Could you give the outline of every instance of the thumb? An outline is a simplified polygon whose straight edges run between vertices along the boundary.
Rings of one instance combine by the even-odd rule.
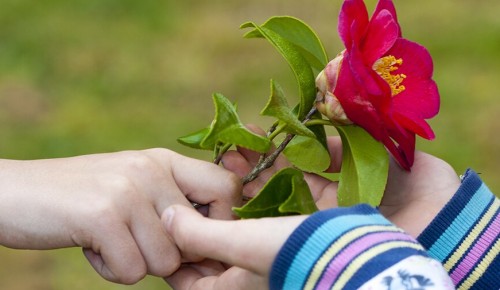
[[[301,216],[277,218],[254,219],[231,221],[224,221],[205,218],[193,209],[179,205],[175,205],[168,208],[161,217],[167,232],[171,235],[179,248],[190,255],[205,257],[236,266],[264,275],[268,274],[275,257],[286,240],[293,231],[307,216]]]

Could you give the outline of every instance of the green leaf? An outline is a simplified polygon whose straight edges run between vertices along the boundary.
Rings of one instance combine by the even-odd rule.
[[[305,180],[302,171],[301,174],[292,176],[292,193],[280,207],[278,208],[279,212],[287,214],[311,214],[319,210],[318,209],[312,196],[309,186]]]
[[[226,98],[220,94],[214,94],[213,97],[216,110],[215,118],[210,127],[203,129],[191,134],[177,139],[182,144],[197,149],[202,149],[213,150],[218,143],[233,144],[263,153],[269,151],[272,142],[266,138],[256,134],[247,129],[240,120],[238,116],[234,105]]]
[[[238,124],[221,131],[218,135],[218,139],[222,142],[226,144],[232,144],[262,153],[268,152],[272,143],[266,138],[256,134],[248,130],[243,124]]]
[[[214,148],[217,143],[222,142],[228,144],[232,144],[250,149],[251,150],[263,153],[269,151],[272,142],[268,139],[252,132],[246,128],[239,118],[234,105],[225,97],[221,94],[214,94],[213,98],[216,110],[215,118],[211,125],[209,130],[200,144],[200,148]]]
[[[274,117],[286,124],[286,128],[287,132],[298,135],[302,135],[314,138],[315,137],[314,133],[310,130],[299,120],[294,112],[290,108],[286,99],[283,91],[280,85],[272,80],[271,81],[271,95],[268,102],[265,107],[261,112],[261,115]]]
[[[241,208],[233,208],[236,214],[242,218],[255,218],[283,216],[297,214],[310,214],[318,210],[313,199],[308,185],[305,180],[302,172],[293,168],[285,168],[275,174],[266,184],[256,196]]]
[[[323,125],[316,125],[307,127],[314,133],[315,137],[311,138],[299,136],[295,137],[288,145],[285,149],[283,153],[293,165],[302,170],[308,172],[321,173],[329,167],[330,161],[330,157],[327,144],[327,136]],[[321,118],[321,114],[317,111],[316,114],[311,117],[314,118]]]
[[[299,106],[298,117],[299,119],[303,119],[313,106],[316,96],[315,78],[310,64],[302,52],[303,50],[288,40],[278,32],[272,30],[273,26],[269,27],[260,26],[252,22],[247,22],[240,27],[245,28],[252,27],[256,29],[246,34],[245,37],[263,37],[267,39],[287,61],[293,72],[298,83],[300,100]]]
[[[205,128],[203,129],[188,135],[178,138],[177,141],[182,144],[189,147],[196,149],[214,150],[212,149],[214,148],[206,147],[202,147],[201,143],[206,137],[210,130],[210,128]]]
[[[286,16],[275,16],[266,21],[262,26],[275,32],[282,36],[284,38],[298,47],[302,55],[304,56],[311,66],[319,71],[323,70],[327,63],[328,59],[325,49],[319,38],[312,28],[301,20],[294,17]],[[263,37],[258,31],[254,30],[247,33],[245,37],[249,38],[254,37]],[[251,25],[245,24],[241,27],[248,27],[252,27]]]
[[[342,139],[343,151],[343,158],[340,176],[338,192],[338,202],[339,206],[350,206],[361,203],[367,203],[373,206],[378,206],[384,193],[387,181],[389,164],[389,156],[383,144],[377,141],[368,133],[363,128],[353,125],[347,126],[338,126],[337,129]]]
[[[330,163],[330,156],[328,151],[318,139],[304,136],[296,136],[288,145],[283,152],[283,153],[292,164],[301,170],[307,172],[316,172],[314,173],[322,172],[328,168]]]

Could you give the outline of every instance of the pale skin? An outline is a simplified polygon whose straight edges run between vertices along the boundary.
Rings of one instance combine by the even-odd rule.
[[[183,254],[192,258],[199,258],[200,263],[185,264],[173,275],[165,279],[175,289],[185,290],[206,289],[268,289],[270,272],[274,259],[286,240],[307,216],[301,216],[231,221],[216,221],[205,218],[190,208],[181,206],[172,206],[163,214],[162,219],[167,232],[171,234]],[[443,160],[422,152],[416,152],[414,165],[411,172],[404,171],[391,160],[388,184],[380,208],[381,214],[414,237],[418,236],[451,198],[460,185],[460,181],[454,170]],[[306,178],[319,208],[324,209],[337,206],[336,201],[337,183],[316,175],[308,174]],[[223,158],[224,166],[240,176],[244,176],[258,160],[258,154],[240,148],[239,152],[230,152]],[[328,143],[332,158],[332,163],[328,171],[339,172],[341,162],[341,143],[339,137],[330,137]],[[281,160],[259,179],[245,186],[243,190],[245,195],[253,196],[269,175],[278,168],[285,165],[286,161]]]
[[[28,161],[0,160],[0,245],[18,249],[51,249],[69,247],[81,247],[90,263],[101,276],[110,281],[126,284],[136,283],[147,274],[163,277],[172,274],[181,264],[181,256],[171,237],[162,228],[160,215],[168,206],[175,205],[191,206],[191,202],[207,205],[203,210],[208,217],[216,219],[233,219],[230,208],[241,203],[241,186],[238,177],[230,172],[210,163],[188,158],[166,149],[151,149],[140,151],[128,151],[104,154],[98,154],[66,158]]]

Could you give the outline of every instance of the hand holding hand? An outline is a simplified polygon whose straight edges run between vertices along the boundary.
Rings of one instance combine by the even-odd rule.
[[[191,207],[190,201],[208,205],[208,217],[220,219],[232,219],[231,207],[240,204],[240,180],[233,174],[213,164],[185,157],[165,149],[151,149],[142,151],[130,151],[106,154],[98,154],[68,158],[28,161],[0,160],[0,184],[2,188],[0,195],[0,244],[8,247],[27,249],[49,249],[78,246],[84,248],[85,255],[97,272],[110,281],[128,284],[137,282],[147,273],[159,276],[167,276],[178,268],[181,258],[177,248],[161,226],[160,215],[169,205],[180,204]]]
[[[203,217],[193,209],[182,206],[173,206],[166,210],[162,217],[167,232],[173,237],[180,250],[189,254],[212,259],[192,264],[185,264],[171,277],[165,279],[175,290],[200,289],[208,290],[243,289],[268,289],[271,266],[279,250],[290,235],[308,216],[299,216],[228,221],[213,220]],[[228,269],[225,264],[234,265]]]
[[[269,281],[269,274],[273,261],[281,247],[293,231],[307,216],[236,221],[213,221],[203,218],[192,210],[178,206],[171,208],[163,215],[167,230],[185,254],[212,259],[196,264],[187,264],[166,280],[176,289],[267,289]],[[417,152],[412,172],[408,172],[400,168],[395,162],[391,162],[388,184],[380,208],[381,213],[394,223],[415,237],[426,227],[453,195],[461,184],[453,169],[446,162],[425,153]],[[336,197],[337,183],[313,174],[306,174],[306,179],[310,186],[319,208],[336,207]],[[228,152],[223,160],[225,166],[240,176],[246,175],[256,163],[259,157],[257,153],[242,149],[237,152]],[[244,187],[244,195],[254,196],[259,189],[274,172],[283,166],[287,166],[286,160],[281,159],[258,179]],[[332,158],[329,172],[339,172],[341,163],[341,145],[339,137],[329,137],[328,142]],[[227,269],[217,260],[234,266]]]

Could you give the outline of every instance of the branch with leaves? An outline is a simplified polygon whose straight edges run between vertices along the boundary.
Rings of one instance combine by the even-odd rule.
[[[317,210],[304,177],[304,172],[321,173],[331,164],[326,142],[325,126],[335,126],[342,140],[343,155],[337,195],[339,206],[346,206],[362,203],[379,204],[386,186],[389,163],[389,151],[402,168],[410,170],[413,160],[416,134],[430,140],[435,136],[425,120],[437,114],[439,107],[439,96],[436,85],[432,79],[432,59],[424,47],[402,38],[393,3],[388,0],[380,1],[371,19],[362,19],[368,16],[363,1],[345,0],[339,19],[339,32],[346,48],[329,62],[324,48],[316,33],[305,23],[293,17],[273,17],[261,25],[251,22],[244,23],[241,28],[250,29],[244,37],[265,39],[277,50],[289,65],[298,84],[299,103],[290,108],[284,91],[276,81],[272,80],[270,97],[260,115],[276,118],[265,137],[249,131],[240,120],[235,106],[222,94],[214,94],[215,117],[209,127],[178,139],[182,144],[199,149],[213,150],[214,162],[219,163],[223,154],[233,146],[243,147],[261,153],[260,161],[242,181],[243,185],[257,178],[261,172],[272,166],[279,155],[283,154],[292,165],[275,173],[257,195],[245,205],[234,210],[241,218],[249,218],[311,213]],[[268,152],[280,134],[285,136],[272,153]]]
[[[235,106],[226,97],[218,93],[214,94],[215,117],[210,126],[192,134],[179,138],[179,142],[187,146],[198,149],[214,150],[214,162],[218,163],[225,152],[233,146],[240,146],[263,154],[259,164],[241,181],[245,184],[252,181],[264,170],[272,166],[279,154],[284,154],[293,167],[284,169],[276,173],[262,189],[258,195],[241,208],[235,209],[236,213],[243,218],[297,214],[309,214],[316,210],[309,188],[303,177],[303,172],[321,172],[327,169],[330,163],[324,126],[336,126],[344,143],[344,155],[338,195],[340,206],[366,202],[377,205],[384,191],[388,165],[387,154],[383,146],[362,129],[354,125],[342,126],[321,118],[315,107],[316,93],[315,74],[325,67],[328,60],[323,46],[316,34],[311,28],[299,19],[285,16],[272,18],[260,26],[251,22],[243,24],[241,28],[253,28],[244,37],[249,38],[264,38],[282,55],[289,65],[298,83],[300,102],[294,108],[290,107],[282,87],[276,81],[271,80],[271,93],[267,103],[259,115],[277,118],[266,136],[260,136],[247,129],[240,119]],[[267,155],[273,142],[279,134],[284,134],[284,139],[273,152]]]

